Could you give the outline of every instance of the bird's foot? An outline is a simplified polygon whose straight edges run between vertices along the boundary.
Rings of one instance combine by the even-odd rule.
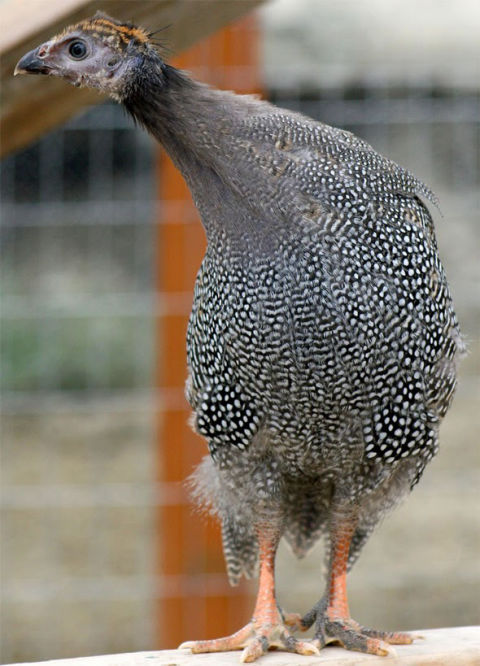
[[[272,648],[278,649],[303,655],[315,655],[319,653],[317,646],[309,642],[299,640],[292,636],[280,620],[275,623],[257,622],[253,618],[250,623],[235,633],[229,636],[212,640],[187,642],[180,645],[180,649],[187,648],[194,653],[230,651],[242,649],[243,651],[240,657],[240,662],[252,662]]]
[[[374,630],[364,627],[349,617],[342,618],[329,612],[324,603],[320,603],[301,619],[301,629],[306,630],[315,623],[315,633],[312,642],[319,650],[329,643],[339,643],[346,649],[380,656],[395,655],[395,651],[390,645],[402,645],[411,644],[418,636],[402,632],[390,632]]]

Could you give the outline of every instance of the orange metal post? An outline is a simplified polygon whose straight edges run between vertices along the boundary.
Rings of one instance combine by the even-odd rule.
[[[157,635],[159,648],[171,648],[188,639],[210,638],[227,634],[237,629],[248,620],[253,607],[250,587],[243,582],[238,588],[230,588],[226,577],[218,526],[213,520],[200,517],[188,503],[187,491],[182,490],[182,484],[207,451],[205,442],[193,433],[188,423],[189,409],[183,395],[186,371],[185,334],[192,298],[193,285],[205,248],[204,233],[184,181],[163,151],[158,152],[158,172],[160,211],[157,229],[157,289],[165,307],[157,322],[157,372],[156,381],[160,397],[157,426],[158,438],[158,463],[157,478],[165,492],[159,501],[157,517],[158,549],[158,568],[161,584],[158,592]],[[178,67],[189,70],[195,77],[219,87],[233,89],[241,93],[258,92],[257,28],[254,17],[248,17],[224,29],[191,49],[174,63]]]

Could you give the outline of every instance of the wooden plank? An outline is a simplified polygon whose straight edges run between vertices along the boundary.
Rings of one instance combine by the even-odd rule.
[[[13,151],[19,149],[88,106],[103,101],[104,97],[95,91],[84,89],[76,89],[53,77],[13,77],[14,67],[23,54],[45,41],[65,27],[95,13],[99,8],[122,20],[131,20],[152,30],[166,26],[171,26],[162,34],[167,46],[175,52],[179,52],[189,47],[201,38],[211,34],[227,23],[245,14],[259,4],[263,0],[157,0],[153,2],[144,0],[64,0],[60,3],[49,0],[4,0],[0,5],[0,23],[2,30],[0,41],[0,78],[2,89],[2,103],[1,114],[2,140],[0,146],[0,156],[4,156]]]
[[[16,0],[4,0],[0,5],[0,21],[3,28],[0,34],[0,53],[2,57],[15,47],[20,45],[33,34],[37,34],[43,30],[48,30],[50,26],[62,20],[66,20],[68,16],[81,9],[85,4],[85,0],[64,0],[60,3],[56,3],[49,0],[24,0],[20,2]]]
[[[380,657],[347,651],[341,648],[328,646],[317,656],[308,657],[288,654],[283,652],[270,652],[259,660],[259,666],[375,666],[480,666],[480,626],[417,631],[425,638],[407,646],[395,646],[396,656]],[[117,655],[110,655],[43,662],[36,662],[30,666],[151,666],[218,666],[239,666],[239,652],[233,652],[214,654],[190,655],[186,651],[170,650],[168,651],[146,652]],[[18,664],[12,664],[8,666],[21,666]]]

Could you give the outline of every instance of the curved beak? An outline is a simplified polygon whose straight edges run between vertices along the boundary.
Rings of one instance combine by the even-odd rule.
[[[14,72],[14,76],[21,74],[48,74],[50,70],[45,64],[45,62],[38,56],[39,46],[23,56],[16,65]]]

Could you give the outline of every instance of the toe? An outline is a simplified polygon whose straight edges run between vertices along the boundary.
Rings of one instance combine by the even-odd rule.
[[[286,613],[282,612],[282,617],[284,624],[288,627],[290,631],[294,632],[298,630],[302,630],[303,631],[307,629],[303,627],[302,620],[302,616],[297,613]]]
[[[314,607],[300,619],[300,627],[302,631],[307,631],[314,623],[317,619],[318,614],[316,606]]]
[[[220,639],[201,641],[191,641],[183,643],[179,646],[179,649],[190,649],[193,654],[212,652],[226,651],[240,648],[237,647],[233,647],[227,638],[218,638]]]
[[[216,652],[237,650],[245,647],[248,639],[253,634],[252,626],[249,624],[244,627],[235,633],[229,636],[211,640],[199,641],[190,641],[182,643],[179,647],[179,649],[190,649],[192,653],[197,653]]]
[[[395,650],[389,644],[384,641],[378,639],[366,637],[366,648],[365,653],[381,656],[395,656],[396,654]],[[350,649],[358,649],[354,647]]]
[[[360,629],[361,633],[365,635],[373,638],[377,638],[389,644],[405,645],[410,644],[417,638],[420,636],[412,635],[405,632],[389,632],[374,630],[367,628],[361,627]]]
[[[297,640],[292,637],[294,641],[291,646],[287,646],[288,651],[298,654],[307,656],[318,655],[320,654],[318,647],[312,642],[304,641]]]
[[[250,641],[241,654],[240,661],[244,663],[250,663],[255,661],[259,657],[266,653],[268,649],[269,645],[268,639],[264,636],[259,636]]]

